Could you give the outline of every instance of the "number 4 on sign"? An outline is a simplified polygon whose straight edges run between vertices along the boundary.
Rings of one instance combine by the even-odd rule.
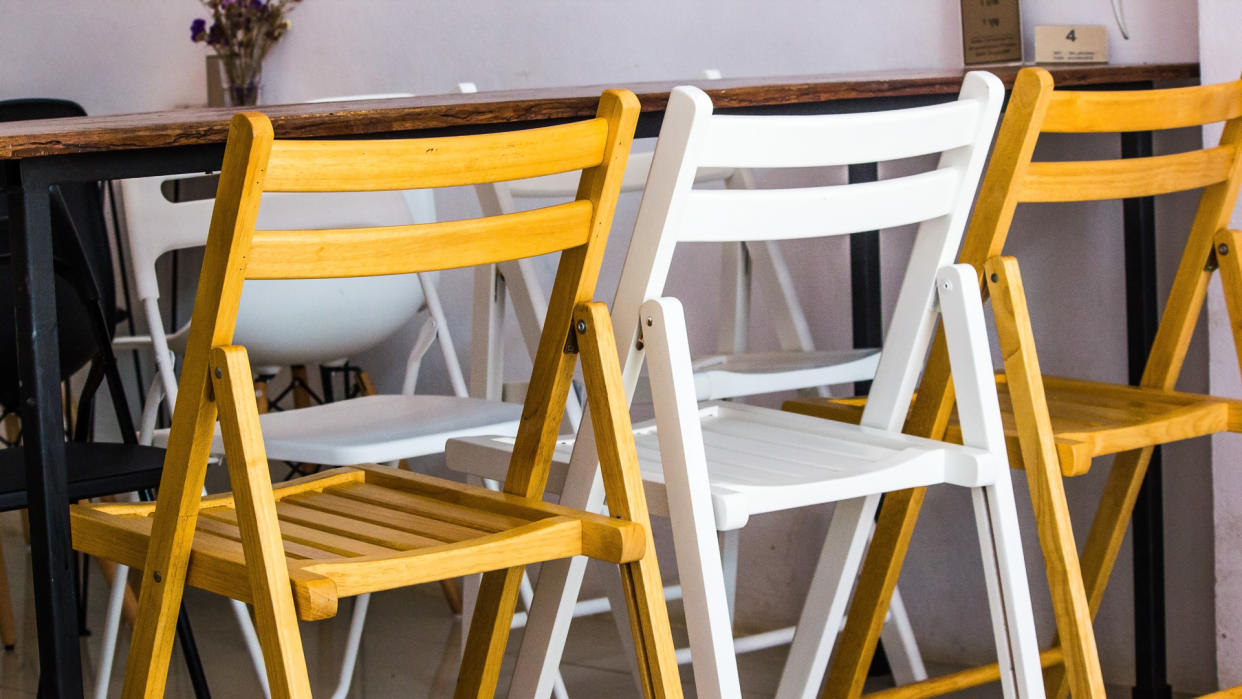
[[[1077,37],[1076,36],[1075,29],[1072,29],[1066,34],[1065,39],[1072,42],[1076,41]]]

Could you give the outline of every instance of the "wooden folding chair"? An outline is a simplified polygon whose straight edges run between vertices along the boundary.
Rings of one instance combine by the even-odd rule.
[[[524,565],[580,555],[620,564],[646,696],[682,696],[609,320],[603,305],[590,303],[638,111],[637,99],[625,90],[604,92],[596,119],[541,129],[468,137],[365,141],[274,141],[271,124],[261,113],[238,114],[231,125],[157,503],[80,506],[71,511],[75,548],[145,570],[125,684],[125,697],[162,697],[178,606],[186,583],[253,604],[273,697],[309,697],[309,680],[296,621],[331,617],[342,597],[485,572],[457,688],[457,697],[492,697]],[[563,250],[504,494],[371,464],[337,469],[272,488],[245,350],[230,344],[243,280],[401,274],[481,264]],[[466,185],[583,169],[578,198],[565,204],[509,216],[374,228],[255,231],[258,200],[263,191],[313,192],[387,190]],[[579,352],[599,442],[611,518],[542,503],[550,456]],[[199,497],[217,415],[222,423],[232,494]]]
[[[1028,68],[1019,73],[963,246],[960,261],[973,264],[991,297],[1006,371],[997,377],[1012,464],[1026,467],[1059,633],[1059,644],[1043,653],[1049,696],[1102,697],[1104,692],[1092,627],[1155,445],[1242,428],[1242,401],[1173,391],[1214,270],[1219,266],[1240,359],[1242,355],[1242,233],[1227,229],[1242,180],[1242,81],[1200,87],[1122,92],[1053,91],[1053,79],[1044,69]],[[1071,202],[1142,197],[1200,188],[1203,192],[1139,387],[1041,375],[1017,260],[1001,255],[1017,204],[1031,202]],[[924,493],[913,490],[886,501],[825,696],[858,696],[892,586],[895,582]],[[1226,122],[1220,145],[1179,154],[1101,161],[1051,162],[1031,161],[1040,133],[1093,133],[1161,130],[1214,123]],[[942,340],[936,346],[905,428],[914,433],[958,439],[947,359]],[[1086,474],[1094,457],[1117,454],[1079,564],[1061,478]],[[915,686],[886,696],[929,696],[993,680],[998,676],[994,667],[967,670],[938,685]],[[790,403],[790,410],[850,420],[857,407],[816,401]]]

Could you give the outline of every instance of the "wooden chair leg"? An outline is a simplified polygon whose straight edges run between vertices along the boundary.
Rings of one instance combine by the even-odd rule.
[[[454,699],[480,699],[493,697],[498,683],[500,668],[512,621],[524,569],[519,567],[486,573],[482,576],[464,650]]]
[[[1011,257],[990,259],[984,266],[1018,432],[1024,467],[1030,491],[1065,664],[1064,669],[1075,697],[1104,697],[1104,687],[1092,625],[1092,611],[1089,607],[1071,522],[1034,344],[1034,339],[1017,260]],[[1060,672],[1051,671],[1048,677],[1055,682],[1047,688],[1059,692]]]
[[[1122,544],[1153,450],[1149,448],[1116,455],[1081,556],[1081,568],[1090,612],[1092,619],[1098,611],[1111,573]],[[1068,694],[1069,688],[1064,665],[1050,667],[1046,674],[1049,697],[1063,698]]]
[[[8,579],[2,542],[0,542],[0,639],[3,643],[5,650],[13,650],[15,647],[17,634]]]
[[[309,393],[306,388],[307,382],[307,374],[305,365],[295,365],[290,367],[291,379],[293,382],[293,399],[295,408],[303,408],[312,406],[312,401]]]
[[[253,381],[254,389],[256,400],[258,414],[265,414],[270,411],[269,388],[269,382],[264,378],[260,378]]]
[[[608,508],[611,516],[645,524],[646,548],[642,559],[622,566],[622,578],[644,693],[648,697],[682,697],[682,691],[661,580],[627,404],[625,400],[616,344],[606,307],[599,302],[579,305],[574,314],[585,382]]]
[[[858,578],[855,594],[829,670],[828,680],[821,696],[825,699],[857,699],[861,694],[887,612],[926,492],[926,487],[886,494],[882,503],[874,534]]]
[[[227,464],[237,509],[238,523],[251,585],[256,628],[264,654],[272,697],[310,697],[309,680],[275,506],[274,498],[255,405],[245,389],[252,385],[249,360],[243,347],[226,347],[212,350],[211,361]]]

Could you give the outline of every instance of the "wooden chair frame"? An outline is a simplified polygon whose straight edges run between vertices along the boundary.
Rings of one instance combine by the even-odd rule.
[[[1019,72],[959,260],[973,265],[991,298],[1006,371],[997,380],[1010,396],[1013,427],[1008,438],[1012,464],[1026,469],[1060,640],[1042,655],[1049,696],[1103,697],[1104,689],[1092,627],[1155,445],[1225,431],[1242,431],[1242,401],[1174,392],[1212,272],[1219,266],[1239,357],[1242,366],[1242,264],[1237,257],[1242,234],[1228,229],[1242,175],[1242,81],[1200,87],[1124,92],[1054,91],[1050,73],[1031,67]],[[1204,191],[1138,388],[1042,376],[1016,259],[1001,256],[1016,205],[1025,202],[1080,201],[1141,197],[1199,188]],[[859,697],[887,603],[895,584],[924,495],[920,488],[886,498],[824,697]],[[1039,133],[1092,133],[1159,130],[1226,122],[1219,146],[1179,154],[1119,160],[1078,162],[1031,162]],[[1070,422],[1046,396],[1071,396],[1076,391],[1095,391],[1097,397],[1117,396],[1136,406],[1177,403],[1178,415],[1158,423],[1141,415],[1143,407],[1132,408],[1129,431],[1114,443],[1082,441],[1065,427]],[[942,333],[937,341],[905,428],[909,433],[947,437],[954,403]],[[1079,562],[1061,478],[1086,473],[1091,457],[1117,454]],[[970,669],[933,682],[878,693],[886,697],[931,696],[994,680],[998,673],[994,666]],[[786,406],[797,411],[845,419],[839,407],[803,403]]]
[[[492,697],[524,565],[582,554],[620,564],[645,693],[649,697],[682,696],[611,327],[604,306],[591,302],[639,107],[631,92],[606,91],[595,119],[541,129],[466,137],[378,141],[275,141],[270,121],[260,113],[233,116],[197,297],[159,496],[155,505],[79,505],[71,511],[75,548],[145,570],[124,690],[125,697],[163,696],[177,610],[185,582],[253,604],[273,697],[309,697],[309,681],[296,621],[335,615],[338,597],[485,572],[455,696]],[[272,489],[245,349],[231,344],[242,283],[247,278],[275,279],[399,274],[488,263],[563,250],[504,494],[371,465],[334,470]],[[584,170],[576,201],[523,214],[452,222],[343,230],[255,231],[258,200],[263,191],[347,191],[455,186],[574,170]],[[290,525],[278,511],[278,503],[347,482],[374,484],[408,498],[436,499],[445,508],[472,513],[483,536],[417,545],[379,555],[325,556],[281,535]],[[582,356],[611,518],[542,503],[550,459],[578,354]],[[200,499],[216,417],[224,435],[232,494]],[[199,511],[224,512],[235,524],[230,541],[201,528],[220,521]]]

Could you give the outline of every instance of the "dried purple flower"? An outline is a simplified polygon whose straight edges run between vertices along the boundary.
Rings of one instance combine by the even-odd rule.
[[[191,25],[191,40],[195,42],[205,41],[207,31],[205,19],[199,18],[193,21]]]

